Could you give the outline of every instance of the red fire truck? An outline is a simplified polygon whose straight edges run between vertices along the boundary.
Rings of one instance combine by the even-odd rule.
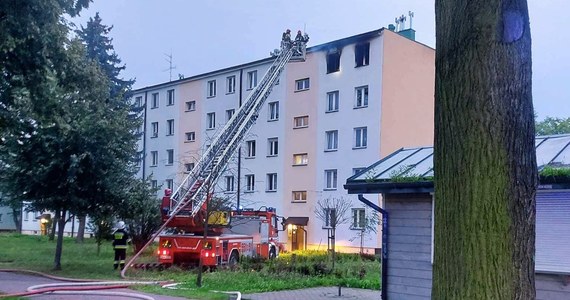
[[[220,211],[210,212],[208,219],[208,229],[206,233],[205,214],[205,207],[192,217],[182,211],[169,223],[169,227],[176,229],[176,233],[161,235],[159,239],[159,247],[157,251],[159,262],[166,267],[173,264],[182,265],[197,265],[202,259],[202,265],[210,267],[224,265],[235,265],[241,257],[251,257],[258,256],[271,259],[277,257],[284,248],[278,240],[277,224],[278,220],[275,209],[270,207],[258,210],[249,209],[227,212]],[[170,205],[170,194],[168,190],[162,201],[162,216],[164,221],[168,218],[167,209]]]

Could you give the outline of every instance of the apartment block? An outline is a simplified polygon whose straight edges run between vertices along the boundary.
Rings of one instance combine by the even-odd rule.
[[[315,217],[316,204],[320,199],[339,198],[350,204],[346,223],[338,226],[336,234],[337,244],[346,251],[357,251],[362,243],[368,252],[380,247],[379,232],[366,234],[361,241],[359,236],[370,212],[354,195],[347,195],[343,185],[347,178],[388,154],[400,148],[429,145],[433,143],[434,73],[435,51],[403,34],[383,28],[307,48],[306,61],[288,63],[261,110],[254,126],[216,184],[216,196],[230,199],[237,206],[256,208],[264,206],[275,207],[279,215],[283,216],[284,224],[280,237],[290,250],[301,249],[326,249],[328,241],[328,222]],[[144,120],[143,133],[139,146],[144,154],[140,164],[139,176],[152,176],[154,185],[175,189],[194,165],[219,131],[245,100],[267,71],[274,58],[270,57],[240,65],[139,89],[133,92],[134,101],[144,107]]]

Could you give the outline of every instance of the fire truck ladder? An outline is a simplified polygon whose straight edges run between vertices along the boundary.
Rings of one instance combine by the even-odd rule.
[[[291,59],[295,51],[295,60],[299,60],[297,56],[301,55],[291,48],[282,51],[275,60],[263,77],[261,81],[248,96],[245,102],[223,128],[206,151],[199,161],[171,196],[171,208],[168,213],[169,221],[173,215],[192,217],[199,211],[207,199],[207,195],[212,189],[211,185],[215,183],[230,159],[247,133],[256,121],[258,113],[286,65]]]

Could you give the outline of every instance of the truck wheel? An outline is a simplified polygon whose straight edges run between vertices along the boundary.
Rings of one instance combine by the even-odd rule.
[[[269,253],[269,259],[271,260],[276,258],[276,251],[275,247],[271,247],[271,249]]]
[[[229,259],[228,263],[230,266],[234,266],[238,263],[239,259],[239,257],[237,251],[232,251],[232,252]]]

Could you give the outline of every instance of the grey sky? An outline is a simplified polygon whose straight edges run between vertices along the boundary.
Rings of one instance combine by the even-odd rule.
[[[162,83],[169,80],[168,65],[165,54],[173,53],[173,80],[180,73],[186,77],[267,57],[270,51],[278,47],[282,31],[287,28],[296,31],[305,27],[311,38],[310,46],[384,27],[393,22],[395,17],[413,11],[415,15],[413,22],[417,41],[435,47],[435,20],[433,0],[313,0],[309,1],[291,0],[224,0],[95,0],[90,9],[82,13],[82,17],[74,21],[79,26],[98,11],[105,24],[115,26],[111,34],[114,39],[115,50],[127,65],[125,77],[137,79],[136,88]],[[567,15],[570,10],[570,0],[528,0],[530,13],[533,44],[533,93],[535,108],[541,120],[544,116],[570,117],[569,95],[570,91],[570,19]]]

